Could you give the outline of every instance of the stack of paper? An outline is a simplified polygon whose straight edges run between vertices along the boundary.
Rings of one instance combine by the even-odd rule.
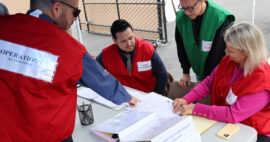
[[[173,111],[173,100],[170,100],[172,99],[160,95],[155,93],[143,94],[141,94],[137,91],[132,90],[128,90],[129,93],[141,100],[135,108],[127,107],[128,110],[145,111],[151,112],[155,112],[160,117],[169,117],[176,116],[181,117],[179,113],[178,114],[174,114]],[[202,134],[217,123],[217,121],[207,119],[207,118],[196,116],[192,116],[196,129],[196,131]]]
[[[194,124],[191,117],[161,117],[163,118],[158,117],[156,113],[146,112],[142,112],[129,110],[121,113],[109,119],[93,128],[92,127],[92,132],[100,136],[109,141],[118,141],[116,140],[125,141],[140,141],[163,142],[168,142],[179,141],[184,142],[190,136],[196,133]],[[119,138],[111,138],[112,134],[117,134]],[[198,141],[195,142],[200,142],[200,137]]]
[[[128,90],[129,93],[139,99],[141,102],[138,103],[136,107],[128,107],[125,109],[131,110],[144,111],[153,112],[157,113],[159,117],[166,117],[179,116],[179,114],[174,114],[173,111],[173,100],[155,93],[142,94],[136,91],[130,90]]]
[[[140,100],[136,107],[127,107],[125,112],[119,114],[98,125],[92,129],[92,132],[100,136],[109,141],[116,141],[117,139],[110,137],[114,134],[117,134],[121,141],[154,141],[152,142],[167,141],[169,142],[174,141],[179,141],[200,142],[200,136],[198,136],[198,132],[200,135],[216,123],[216,121],[209,120],[205,118],[193,116],[194,117],[183,117],[178,114],[173,114],[173,100],[155,93],[145,93],[134,90],[127,88],[128,92]],[[101,104],[117,110],[127,106],[127,104],[121,105],[117,105],[107,100],[92,90],[84,87],[80,87],[77,92],[79,96],[85,98],[89,100],[93,100]],[[188,141],[185,136],[190,136],[193,135]]]

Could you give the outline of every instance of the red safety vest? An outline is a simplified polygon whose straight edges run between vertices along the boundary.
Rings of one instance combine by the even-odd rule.
[[[264,64],[264,66],[262,67],[255,68],[251,75],[247,75],[246,77],[242,76],[236,81],[227,86],[228,83],[230,79],[234,69],[236,66],[238,64],[230,60],[229,56],[225,56],[220,63],[218,70],[214,79],[213,86],[211,94],[211,104],[220,106],[225,105],[229,106],[230,105],[226,102],[226,98],[230,89],[231,88],[232,88],[232,92],[239,98],[245,95],[257,93],[265,90],[270,91],[270,67],[268,63]],[[250,126],[256,129],[258,133],[258,135],[265,134],[269,134],[270,132],[270,105],[267,105],[266,107],[261,110],[250,117],[241,122],[242,123]]]
[[[82,45],[57,26],[44,20],[24,14],[17,14],[12,16],[0,16],[0,40],[7,42],[17,44],[30,49],[48,53],[48,54],[57,56],[58,58],[57,63],[52,81],[50,82],[40,79],[36,76],[30,77],[26,74],[20,74],[0,68],[0,121],[0,142],[58,142],[71,136],[72,135],[75,123],[77,88],[75,84],[79,79],[82,73],[82,59],[83,55],[86,51]],[[6,51],[2,50],[1,53],[7,53]],[[16,54],[4,54],[11,56]],[[32,70],[29,72],[35,72],[38,70]],[[11,46],[7,46],[12,50],[13,50]],[[22,58],[22,56],[18,60],[19,62]],[[32,59],[27,57],[28,60]],[[21,67],[25,67],[23,64]]]
[[[103,49],[102,54],[102,58],[105,69],[121,82],[123,85],[145,92],[150,92],[154,90],[155,88],[156,83],[156,79],[152,71],[152,67],[151,65],[149,66],[151,67],[144,71],[139,71],[140,65],[141,63],[145,63],[150,60],[150,64],[151,64],[151,58],[153,54],[154,50],[154,46],[150,43],[146,41],[136,37],[136,45],[135,52],[132,63],[132,67],[131,72],[128,72],[118,50],[118,46],[115,44],[110,45],[110,46]]]

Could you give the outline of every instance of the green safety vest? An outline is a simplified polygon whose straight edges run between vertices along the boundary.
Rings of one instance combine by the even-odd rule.
[[[230,23],[231,21],[232,23],[235,19],[233,15],[228,11],[222,7],[213,2],[209,0],[207,8],[203,16],[202,24],[201,27],[199,35],[199,45],[197,44],[193,34],[192,22],[191,20],[182,10],[177,13],[176,21],[176,25],[179,32],[183,40],[184,47],[188,58],[189,63],[190,63],[193,70],[198,77],[199,75],[199,80],[203,80],[205,77],[204,70],[205,66],[205,62],[209,53],[211,49],[212,42],[215,36],[216,32],[221,26],[224,22],[227,16],[229,16]]]

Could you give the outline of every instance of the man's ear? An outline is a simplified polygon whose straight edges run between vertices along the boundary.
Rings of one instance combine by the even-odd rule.
[[[112,39],[114,43],[114,44],[118,44],[117,43],[116,39],[112,38]]]
[[[63,10],[62,4],[59,2],[55,2],[52,6],[51,12],[53,19],[58,19],[60,16]]]

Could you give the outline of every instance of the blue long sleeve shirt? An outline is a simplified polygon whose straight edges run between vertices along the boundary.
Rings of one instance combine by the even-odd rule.
[[[79,84],[90,88],[107,99],[117,104],[120,104],[131,100],[131,96],[129,94],[126,90],[120,83],[120,82],[110,74],[104,71],[104,68],[100,66],[98,62],[94,59],[87,53],[85,53],[83,59],[83,73],[78,83]]]
[[[81,77],[78,82],[79,85],[84,86],[90,88],[105,98],[117,104],[121,104],[121,103],[130,101],[131,100],[131,96],[126,90],[113,76],[106,72],[105,71],[96,61],[96,60],[92,58],[89,54],[90,53],[85,53],[83,57],[83,63],[82,61],[83,67],[83,72]],[[39,18],[55,24],[53,20],[51,20],[48,16],[44,14],[39,14]],[[27,13],[29,15],[35,10],[29,10]]]

